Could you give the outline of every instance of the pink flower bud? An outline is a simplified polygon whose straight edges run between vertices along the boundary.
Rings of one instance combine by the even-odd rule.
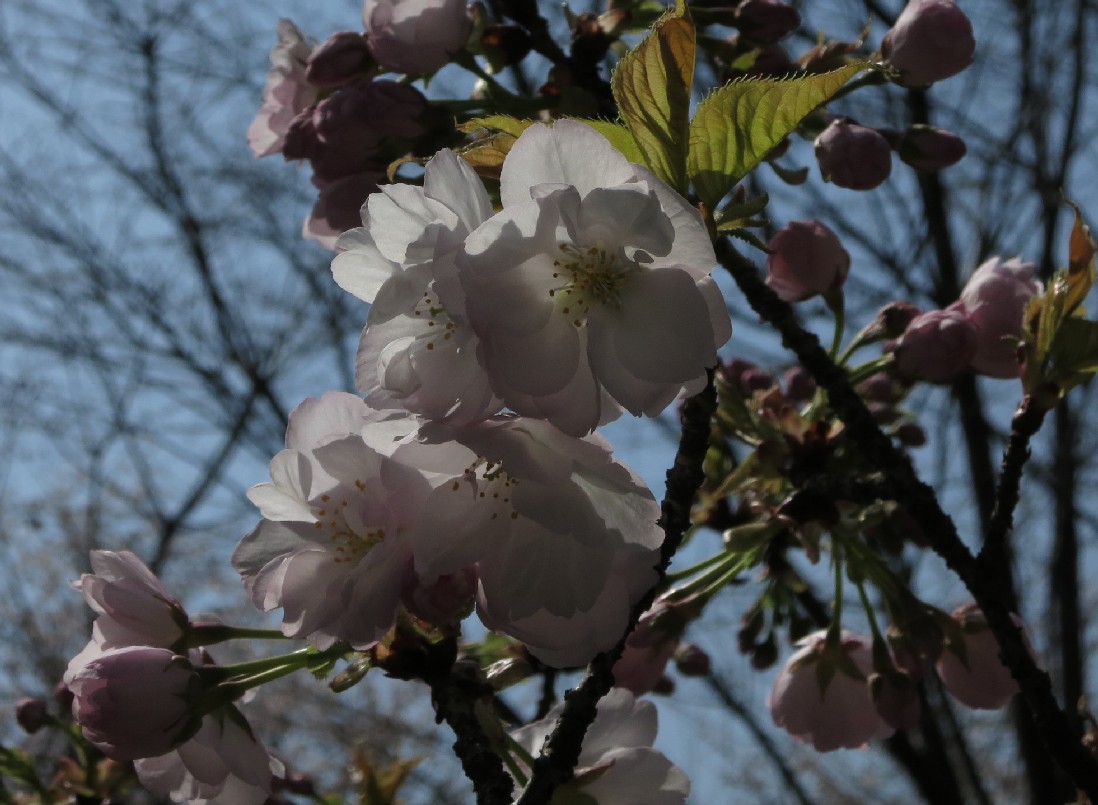
[[[919,170],[926,171],[938,171],[957,163],[966,155],[967,148],[963,140],[955,134],[944,129],[923,125],[917,125],[909,128],[900,135],[897,146],[897,151],[902,161]]]
[[[365,36],[357,32],[345,31],[333,35],[309,56],[305,72],[305,76],[309,83],[319,88],[332,88],[340,86],[360,76],[367,74],[374,66],[374,61],[368,48]]]
[[[305,78],[305,66],[313,45],[291,21],[282,18],[278,25],[279,43],[271,50],[270,59],[272,67],[268,74],[262,104],[248,131],[248,142],[256,157],[268,156],[279,152],[284,145],[286,132],[295,117],[315,102],[318,90]]]
[[[977,330],[977,347],[972,363],[973,369],[981,374],[997,378],[1016,378],[1019,374],[1016,345],[1010,340],[1021,337],[1025,309],[1032,297],[1042,292],[1043,285],[1034,278],[1035,264],[1021,261],[1018,257],[1003,261],[994,256],[981,265],[967,283],[958,301],[951,308],[964,314]]]
[[[914,319],[895,346],[896,367],[899,373],[907,378],[935,383],[946,383],[970,366],[976,353],[978,338],[975,326],[961,313],[951,310],[933,310],[922,314]]]
[[[370,170],[343,177],[323,186],[316,202],[303,227],[303,238],[316,241],[325,248],[334,250],[336,241],[343,232],[361,225],[361,208],[371,193],[377,192],[379,183],[385,179],[384,166],[377,166]]]
[[[816,391],[817,385],[811,374],[801,366],[795,366],[788,369],[783,378],[786,396],[790,399],[797,402],[806,402],[812,399]]]
[[[976,604],[970,603],[955,610],[951,615],[960,625],[963,635],[963,646],[947,645],[937,660],[936,669],[946,689],[963,704],[976,709],[998,709],[1007,704],[1019,690],[1018,684],[1000,658],[1000,648],[997,640],[987,625],[986,618]],[[1033,654],[1022,621],[1012,613],[1012,620],[1022,631],[1027,649]]]
[[[692,677],[701,677],[708,676],[711,670],[711,659],[705,650],[693,643],[685,643],[680,646],[676,652],[674,658],[678,671],[685,676]]]
[[[886,138],[874,129],[862,126],[848,118],[837,118],[815,139],[815,152],[823,178],[841,187],[856,190],[870,190],[882,184],[891,174],[891,148]]]
[[[368,32],[368,45],[377,63],[387,70],[412,75],[421,75],[433,73],[450,61],[453,55],[464,47],[471,31],[472,23],[466,12],[466,0],[365,0],[363,7],[363,20]]]
[[[887,61],[900,72],[900,80],[904,85],[916,87],[928,85],[959,73],[972,63],[975,44],[971,22],[952,0],[911,0],[882,41],[881,51]]]
[[[34,734],[51,721],[46,701],[39,697],[23,697],[17,701],[14,709],[16,721],[21,728],[29,734]]]
[[[736,9],[734,25],[741,33],[743,38],[759,46],[772,45],[797,28],[801,20],[800,14],[794,8],[776,0],[743,0]]]
[[[779,671],[767,701],[774,722],[800,741],[811,742],[815,749],[822,752],[862,746],[871,738],[889,736],[894,730],[877,713],[866,677],[872,671],[871,642],[868,638],[844,632],[838,646],[828,647],[825,631],[817,631],[799,642],[800,649],[790,657]]]
[[[850,270],[850,257],[833,231],[818,221],[793,221],[781,229],[767,244],[771,252],[766,261],[767,275],[766,283],[784,300],[791,302],[801,301],[842,286]]]
[[[120,761],[162,755],[189,738],[201,720],[191,712],[191,707],[200,690],[199,677],[187,659],[166,649],[143,646],[131,646],[108,651],[93,659],[73,675],[69,686],[75,696],[74,715],[88,739],[110,757]]]

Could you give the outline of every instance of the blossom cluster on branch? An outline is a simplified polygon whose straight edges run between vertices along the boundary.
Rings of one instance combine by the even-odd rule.
[[[614,3],[603,15],[572,15],[568,52],[552,39],[535,3],[500,3],[501,20],[454,0],[365,0],[362,32],[344,30],[318,46],[287,19],[280,22],[262,105],[247,135],[254,154],[309,161],[319,196],[304,233],[335,251],[331,275],[340,288],[369,305],[354,364],[358,395],[337,389],[304,401],[289,415],[284,448],[270,461],[270,479],[247,493],[261,518],[231,556],[249,598],[261,612],[281,611],[281,629],[268,631],[195,620],[133,553],[92,552],[92,570],[75,584],[97,616],[91,640],[64,674],[81,749],[131,763],[143,786],[181,802],[257,805],[290,786],[286,765],[266,749],[244,716],[251,690],[302,669],[344,691],[372,669],[428,683],[438,718],[454,728],[456,752],[480,802],[685,803],[690,782],[653,744],[656,709],[637,695],[670,691],[669,662],[684,676],[708,676],[713,662],[688,634],[729,585],[761,570],[758,598],[743,616],[737,644],[757,670],[777,663],[781,636],[797,646],[778,672],[767,703],[775,724],[821,751],[858,747],[920,723],[922,686],[933,669],[946,690],[970,708],[999,708],[1021,691],[1081,789],[1093,792],[1098,774],[1041,681],[1046,678],[1010,602],[979,581],[989,560],[971,553],[932,494],[928,502],[906,452],[926,438],[904,400],[917,383],[949,383],[966,371],[1019,384],[1026,419],[1003,466],[1003,490],[1017,483],[1031,434],[1066,391],[1097,371],[1095,328],[1079,306],[1094,280],[1094,243],[1078,217],[1067,270],[1046,287],[1022,258],[991,258],[977,269],[954,304],[926,312],[897,299],[848,339],[844,287],[855,263],[836,233],[820,220],[791,221],[762,242],[766,197],[750,198],[743,179],[762,164],[793,184],[805,178],[777,164],[791,135],[813,140],[821,177],[843,189],[867,193],[891,178],[893,152],[914,171],[943,171],[966,154],[961,138],[937,128],[875,129],[824,108],[840,95],[885,82],[919,90],[962,71],[974,58],[972,25],[952,0],[912,0],[874,52],[858,42],[824,42],[793,63],[777,44],[800,23],[799,13],[776,0],[745,0],[729,8],[680,3],[655,18],[646,2]],[[683,399],[681,444],[662,505],[596,429],[626,414],[655,418]],[[728,305],[712,274],[719,264],[802,363],[782,378],[723,352],[733,332]],[[505,723],[485,702],[513,685],[590,663],[588,674],[563,703],[529,724]],[[974,601],[949,614],[915,594],[896,561],[906,548],[937,550],[965,582]],[[412,84],[451,62],[475,74],[479,87],[470,100],[430,99]],[[230,639],[304,640],[288,654],[224,665],[207,648]],[[537,97],[519,97],[499,77],[532,51],[553,62]],[[835,329],[828,351],[800,325],[791,306],[818,297],[825,302]],[[709,46],[712,64],[732,80],[692,107],[694,61]],[[681,544],[709,533],[708,558],[668,576],[668,564]],[[989,546],[1005,541],[1015,500],[1003,493]],[[827,557],[830,613],[806,579]],[[462,642],[462,624],[474,611],[493,637]],[[765,277],[731,245],[732,237],[765,253]],[[27,703],[19,722],[39,726],[56,720]],[[737,30],[717,45],[697,32],[709,24]],[[846,629],[855,606],[868,624],[868,636]],[[601,73],[610,53],[618,59],[610,82]],[[644,32],[632,49],[620,37]]]

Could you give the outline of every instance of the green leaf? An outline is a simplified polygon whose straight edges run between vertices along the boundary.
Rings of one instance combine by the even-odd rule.
[[[1054,336],[1048,355],[1049,367],[1045,378],[1055,383],[1065,390],[1084,381],[1090,376],[1098,372],[1098,322],[1074,317],[1062,321]]]
[[[640,44],[622,58],[611,79],[612,91],[622,119],[634,138],[647,166],[659,177],[682,194],[687,190],[686,158],[689,128],[689,111],[696,50],[696,32],[683,0],[679,0],[675,9],[664,15]]]
[[[644,156],[629,129],[621,124],[600,120],[579,119],[578,121],[592,128],[605,137],[615,148],[623,153],[630,162],[645,164]]]
[[[769,151],[797,128],[803,119],[821,104],[828,100],[856,75],[872,65],[862,60],[831,72],[786,79],[747,79],[734,81],[715,91],[702,101],[690,126],[689,140],[688,173],[698,195],[712,210],[742,177],[759,164]]]
[[[537,121],[529,119],[521,119],[506,115],[492,115],[472,119],[457,126],[460,131],[467,134],[475,132],[481,129],[486,129],[491,131],[507,133],[517,138],[524,131]]]

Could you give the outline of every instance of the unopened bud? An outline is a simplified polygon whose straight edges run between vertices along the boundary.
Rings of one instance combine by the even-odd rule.
[[[815,139],[815,152],[823,178],[841,187],[856,190],[870,190],[882,184],[891,174],[891,149],[885,137],[875,130],[858,124],[849,118],[837,118]]]
[[[959,73],[972,63],[975,44],[971,22],[952,0],[911,0],[882,41],[881,51],[886,60],[899,71],[901,84],[914,87],[925,86]]]
[[[733,24],[740,31],[743,38],[759,46],[772,45],[796,29],[801,21],[800,14],[793,8],[776,0],[745,0],[737,7]]]
[[[692,643],[684,643],[679,646],[675,653],[674,658],[678,671],[685,676],[692,677],[701,677],[708,676],[711,670],[711,661],[709,655],[700,647]]]
[[[310,55],[308,59],[305,74],[307,81],[314,86],[324,88],[334,88],[347,83],[356,78],[367,74],[376,67],[368,48],[365,36],[357,32],[345,31],[333,35]]]
[[[33,734],[37,732],[52,720],[49,714],[46,701],[38,697],[24,697],[17,701],[14,709],[16,720],[20,727],[29,734]]]
[[[931,172],[941,170],[958,162],[966,155],[967,148],[963,140],[955,134],[944,129],[926,125],[918,125],[908,128],[899,138],[896,150],[902,161],[919,170]]]

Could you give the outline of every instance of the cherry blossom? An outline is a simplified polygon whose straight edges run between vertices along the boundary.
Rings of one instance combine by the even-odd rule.
[[[957,74],[972,64],[975,43],[971,22],[953,0],[910,0],[892,28],[883,37],[881,51],[887,61],[901,73],[901,83],[907,86],[925,86]]]
[[[363,227],[348,231],[338,242],[339,253],[331,266],[338,285],[372,305],[361,340],[357,360],[357,383],[371,405],[380,408],[403,408],[429,418],[463,424],[487,417],[501,408],[477,359],[478,339],[464,318],[465,296],[458,279],[454,258],[468,233],[485,221],[493,212],[485,189],[470,167],[450,150],[440,151],[427,165],[422,188],[401,184],[388,186],[370,197],[362,212]]]
[[[84,575],[71,585],[83,593],[86,603],[98,616],[93,625],[91,641],[71,661],[65,676],[66,682],[92,659],[108,650],[131,646],[171,647],[183,638],[189,626],[188,616],[179,601],[170,595],[149,568],[133,552],[96,550],[89,555],[93,573]]]
[[[658,728],[656,708],[651,702],[635,699],[631,692],[615,687],[597,704],[597,715],[584,736],[578,763],[573,778],[559,789],[553,800],[592,802],[602,805],[631,805],[642,802],[646,805],[684,805],[691,786],[685,773],[652,747]],[[559,705],[545,718],[513,731],[510,736],[529,753],[536,754],[553,727],[560,711]]]
[[[256,606],[264,610],[284,608],[283,630],[286,635],[308,637],[323,648],[340,638],[359,648],[370,646],[391,626],[411,562],[410,536],[432,487],[423,472],[383,455],[377,448],[395,450],[383,442],[394,435],[381,412],[372,411],[353,395],[333,394],[302,405],[291,414],[285,449],[271,461],[271,482],[251,488],[249,497],[265,518],[239,543],[232,560]]]
[[[718,363],[716,350],[731,334],[729,315],[710,273],[716,263],[712,245],[697,211],[646,169],[629,163],[605,138],[583,123],[561,120],[552,126],[534,124],[516,140],[503,165],[501,179],[502,210],[470,234],[458,259],[469,319],[480,340],[480,357],[497,394],[517,413],[546,419],[569,434],[581,435],[618,416],[622,408],[634,414],[658,415],[682,390],[696,391],[705,383],[705,369]]]
[[[593,609],[604,593],[620,550],[654,550],[664,537],[656,522],[660,510],[650,491],[632,471],[612,459],[609,445],[598,435],[579,439],[565,435],[544,421],[503,415],[462,429],[433,424],[421,429],[421,438],[439,446],[458,444],[469,450],[465,473],[431,492],[414,538],[416,571],[428,578],[477,564],[482,597],[498,619],[515,622],[545,611],[548,615],[570,618]]]
[[[179,802],[185,801],[194,805],[260,805],[268,801],[273,775],[281,776],[284,771],[282,763],[268,755],[267,751],[255,737],[243,716],[235,707],[227,707],[205,716],[198,731],[187,741],[166,754],[137,760],[134,765],[141,783],[151,791]]]
[[[844,632],[837,645],[829,647],[825,631],[818,631],[799,641],[797,652],[790,656],[778,673],[767,701],[774,722],[798,740],[812,743],[815,749],[822,752],[862,746],[871,738],[888,736],[895,730],[878,715],[866,677],[872,672],[871,642],[866,638]]]
[[[948,644],[939,656],[935,667],[946,689],[956,698],[967,706],[977,709],[997,709],[1006,705],[1019,692],[1019,686],[1010,671],[1001,661],[999,643],[987,625],[986,618],[976,604],[967,604],[954,611],[951,616],[960,624],[963,636],[963,646]],[[1011,618],[1023,632],[1027,648],[1032,652],[1022,621],[1015,614]]]
[[[391,71],[417,75],[433,73],[443,66],[464,46],[472,28],[472,22],[466,12],[466,0],[365,0],[362,13],[364,24],[368,30],[368,42],[371,53],[381,66]]]

